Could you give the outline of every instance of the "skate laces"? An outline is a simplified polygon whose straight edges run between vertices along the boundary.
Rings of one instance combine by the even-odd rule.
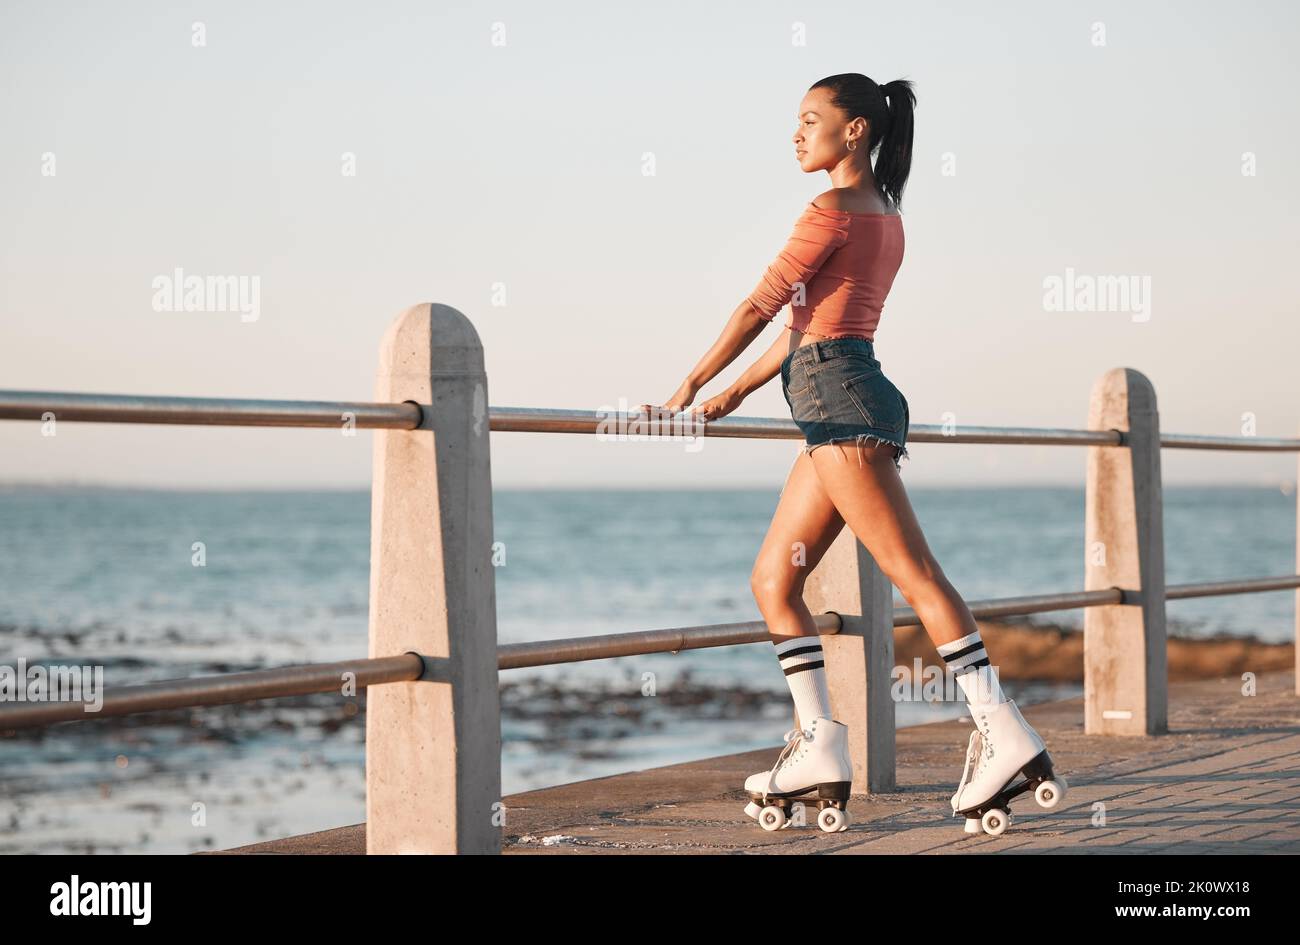
[[[783,737],[786,744],[769,774],[768,783],[764,791],[764,801],[773,786],[775,775],[785,762],[796,750],[805,738],[811,739],[814,735],[810,730],[795,728],[787,732]]]
[[[790,743],[793,739],[797,741],[803,738],[812,738],[813,734],[811,730],[798,728],[794,728],[784,734],[783,739],[786,743]]]

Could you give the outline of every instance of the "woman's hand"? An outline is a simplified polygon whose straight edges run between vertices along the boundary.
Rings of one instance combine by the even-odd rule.
[[[706,422],[718,419],[731,413],[739,407],[744,398],[730,388],[722,393],[702,403],[690,412]]]
[[[649,416],[656,411],[661,413],[666,411],[672,414],[676,414],[691,404],[699,390],[689,381],[684,381],[678,389],[669,400],[660,405],[642,404],[639,411],[644,415]]]

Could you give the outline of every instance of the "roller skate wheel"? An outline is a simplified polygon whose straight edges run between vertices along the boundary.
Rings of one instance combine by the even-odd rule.
[[[762,809],[760,805],[751,800],[745,807],[744,811],[747,816],[753,819],[758,819],[760,813]]]
[[[985,812],[980,822],[985,833],[994,837],[1002,835],[1010,824],[1011,820],[1010,812],[997,809]]]
[[[827,807],[822,809],[818,816],[817,822],[822,831],[829,833],[846,830],[848,825],[848,816],[846,811],[832,807]]]
[[[1050,810],[1058,807],[1064,795],[1064,788],[1053,779],[1039,784],[1035,790],[1035,799],[1042,808]]]
[[[760,825],[765,831],[775,831],[785,826],[787,818],[784,812],[781,808],[769,805],[761,810],[758,818]]]

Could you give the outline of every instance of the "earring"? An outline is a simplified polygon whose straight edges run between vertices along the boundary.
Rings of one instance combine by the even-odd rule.
[[[856,145],[851,138],[848,142],[848,151],[856,151]]]

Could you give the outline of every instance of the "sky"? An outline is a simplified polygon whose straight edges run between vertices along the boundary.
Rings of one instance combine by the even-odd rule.
[[[451,305],[472,320],[484,344],[490,405],[595,410],[666,399],[706,351],[785,242],[805,203],[832,186],[828,174],[801,172],[790,145],[800,98],[817,79],[843,72],[914,81],[917,100],[914,165],[903,201],[907,251],[875,338],[876,357],[908,400],[912,423],[1085,428],[1091,385],[1111,367],[1133,367],[1153,381],[1165,432],[1300,436],[1296,260],[1300,237],[1298,6],[1288,3],[1128,3],[746,2],[712,3],[76,3],[4,1],[0,31],[0,389],[220,397],[372,400],[380,336],[399,311],[423,301]],[[182,488],[366,487],[373,436],[330,431],[61,423],[50,437],[34,422],[0,421],[0,482],[74,483]],[[590,435],[492,434],[493,481],[498,487],[780,487],[798,441],[602,442]],[[907,485],[1083,484],[1086,448],[912,443],[902,472]],[[1296,479],[1296,454],[1163,451],[1164,482],[1285,484]],[[257,310],[178,311],[160,303],[157,281],[177,271],[256,281]],[[1125,279],[1142,294],[1092,311],[1050,303],[1048,286]],[[776,340],[785,312],[697,398],[716,395]],[[790,418],[778,377],[748,398],[733,415]]]

